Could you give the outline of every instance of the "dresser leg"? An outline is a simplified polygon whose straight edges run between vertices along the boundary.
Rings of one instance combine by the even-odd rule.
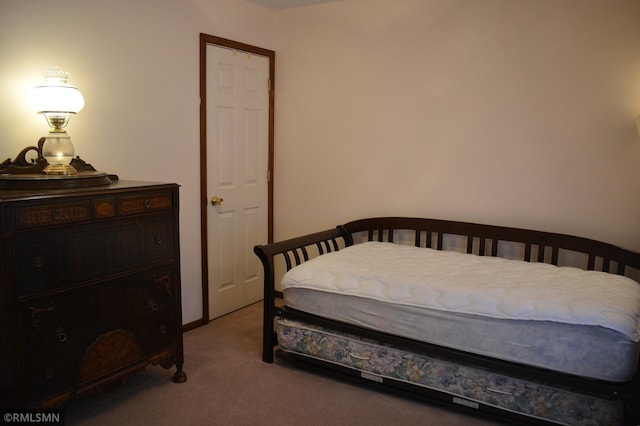
[[[187,376],[185,372],[183,371],[181,366],[176,366],[176,371],[173,376],[173,381],[176,383],[183,383],[187,381]]]

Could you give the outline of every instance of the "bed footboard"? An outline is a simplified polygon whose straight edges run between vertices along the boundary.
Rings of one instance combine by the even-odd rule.
[[[277,337],[274,331],[274,318],[280,315],[279,309],[276,305],[275,271],[276,265],[275,259],[279,258],[283,260],[286,271],[318,255],[335,251],[353,244],[350,234],[341,225],[335,228],[267,245],[258,245],[254,247],[254,251],[261,261],[264,269],[264,300],[263,323],[263,362],[272,363],[274,358],[273,349],[277,344]]]

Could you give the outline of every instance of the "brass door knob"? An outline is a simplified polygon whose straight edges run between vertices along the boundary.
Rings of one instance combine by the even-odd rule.
[[[212,205],[216,206],[225,204],[223,198],[220,198],[216,196],[213,196],[211,200]]]

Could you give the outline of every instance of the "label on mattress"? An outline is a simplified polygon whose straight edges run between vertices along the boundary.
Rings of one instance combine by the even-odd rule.
[[[383,383],[383,378],[366,372],[361,372],[361,377],[368,380],[374,381],[379,383]]]
[[[367,242],[322,255],[293,268],[284,275],[281,289],[300,288],[343,294],[386,302],[454,312],[488,316],[495,318],[552,321],[583,325],[595,325],[609,328],[624,334],[634,341],[640,341],[640,285],[627,277],[596,271],[586,271],[576,268],[482,256],[389,243]]]

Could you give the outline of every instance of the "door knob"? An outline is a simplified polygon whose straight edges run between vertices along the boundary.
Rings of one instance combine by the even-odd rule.
[[[211,200],[212,205],[216,206],[225,204],[223,198],[220,198],[216,196],[213,196]]]

